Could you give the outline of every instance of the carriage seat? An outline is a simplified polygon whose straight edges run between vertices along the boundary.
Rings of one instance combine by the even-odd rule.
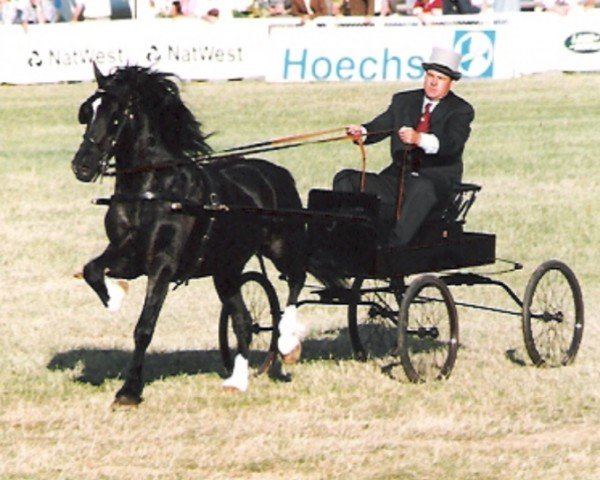
[[[462,234],[467,214],[475,201],[477,193],[481,190],[481,186],[473,183],[461,183],[455,185],[451,193],[445,201],[439,202],[437,206],[432,210],[415,236],[410,243],[410,245],[428,243],[443,239],[452,238],[458,235]]]

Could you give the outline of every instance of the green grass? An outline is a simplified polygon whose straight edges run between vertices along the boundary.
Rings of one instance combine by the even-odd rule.
[[[536,369],[510,359],[526,359],[518,319],[460,308],[461,346],[456,366],[448,382],[414,385],[383,376],[375,363],[352,361],[345,331],[336,336],[328,330],[345,326],[346,313],[342,308],[303,307],[298,314],[311,329],[303,362],[289,369],[291,383],[254,377],[247,395],[223,394],[217,341],[218,299],[208,278],[169,294],[149,354],[145,401],[138,409],[113,411],[110,406],[133,344],[132,335],[144,294],[144,278],[134,281],[121,313],[109,316],[90,289],[71,275],[104,247],[103,208],[90,205],[90,198],[111,194],[112,181],[90,185],[78,184],[69,168],[83,131],[76,121],[78,106],[95,88],[89,84],[0,87],[0,350],[0,479],[238,478],[501,479],[591,479],[600,478],[600,336],[597,311],[600,307],[598,164],[597,128],[600,123],[600,76],[551,74],[507,81],[459,82],[455,90],[474,104],[477,114],[465,156],[465,179],[484,186],[467,222],[471,229],[497,233],[499,256],[523,262],[526,268],[503,278],[521,295],[533,269],[545,259],[560,258],[575,270],[584,290],[586,325],[580,353],[574,365],[558,369]],[[250,82],[184,84],[183,97],[212,136],[214,149],[369,120],[387,106],[393,92],[412,84],[271,84]],[[272,153],[264,156],[292,170],[304,199],[311,187],[327,187],[338,168],[360,166],[360,153],[350,142],[339,142]],[[498,288],[459,288],[455,295],[462,300],[507,307],[512,305]],[[387,164],[387,143],[368,148],[369,169],[378,170]]]

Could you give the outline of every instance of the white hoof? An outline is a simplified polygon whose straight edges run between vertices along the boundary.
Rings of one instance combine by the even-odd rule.
[[[306,336],[306,327],[297,321],[297,310],[295,306],[291,305],[286,308],[279,324],[279,328],[278,349],[281,355],[285,357],[295,350],[297,351],[302,339]]]
[[[295,350],[301,343],[299,338],[295,336],[291,335],[281,335],[278,339],[278,349],[280,354],[285,357]]]
[[[243,356],[237,353],[234,363],[234,369],[232,375],[223,382],[222,386],[225,391],[246,392],[249,385],[249,375],[248,360],[242,357]]]
[[[106,277],[105,282],[108,291],[109,297],[107,308],[110,312],[118,312],[122,305],[123,301],[128,289],[128,283],[122,280],[117,281]]]
[[[306,330],[305,326],[297,321],[297,310],[296,306],[291,305],[286,307],[279,323],[279,332],[281,336],[291,335],[296,337],[301,341],[306,335]]]

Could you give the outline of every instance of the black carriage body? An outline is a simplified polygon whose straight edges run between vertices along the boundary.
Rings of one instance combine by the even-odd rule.
[[[385,243],[390,229],[378,219],[379,201],[376,196],[363,193],[336,192],[327,190],[312,190],[309,194],[308,209],[315,214],[308,223],[309,253],[328,257],[339,274],[349,277],[382,278],[400,277],[414,274],[490,264],[495,263],[495,234],[464,232],[462,227],[464,220],[457,211],[450,215],[439,215],[426,223],[413,242],[407,246],[391,247]],[[458,195],[462,196],[464,192],[460,191]]]

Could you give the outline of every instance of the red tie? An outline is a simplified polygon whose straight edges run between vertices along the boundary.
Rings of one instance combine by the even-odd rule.
[[[431,103],[427,102],[425,105],[424,110],[420,118],[415,131],[426,133],[429,131],[431,114]]]
[[[424,110],[422,114],[416,127],[416,132],[426,133],[429,131],[431,114],[431,103],[427,102],[425,105]],[[423,154],[423,151],[419,149],[414,151],[412,157],[412,171],[417,172],[419,171]]]

